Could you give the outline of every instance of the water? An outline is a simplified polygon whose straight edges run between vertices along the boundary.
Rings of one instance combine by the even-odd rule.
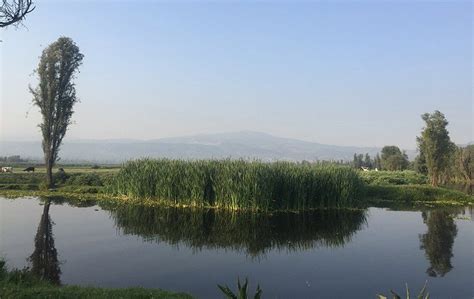
[[[432,298],[473,298],[474,264],[473,260],[474,238],[474,225],[471,209],[467,208],[414,211],[396,211],[380,208],[370,208],[366,210],[325,210],[308,213],[276,213],[272,215],[258,215],[196,210],[156,209],[87,204],[78,207],[62,198],[49,203],[35,198],[14,199],[0,199],[0,255],[6,259],[9,266],[20,268],[27,266],[38,273],[45,273],[50,280],[58,283],[113,287],[138,286],[188,292],[200,298],[222,298],[216,284],[227,284],[235,289],[237,277],[249,279],[252,291],[259,283],[266,298],[374,298],[376,293],[388,294],[390,288],[402,293],[406,281],[413,291],[418,291],[427,279]]]

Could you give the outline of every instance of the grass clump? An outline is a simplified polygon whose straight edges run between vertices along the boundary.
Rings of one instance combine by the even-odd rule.
[[[230,209],[269,210],[302,210],[320,207],[337,206],[349,206],[362,193],[363,183],[356,171],[348,167],[332,166],[319,166],[286,162],[266,163],[257,161],[249,162],[241,160],[202,160],[196,161],[139,159],[131,161],[125,164],[107,187],[108,193],[116,195],[122,195],[133,198],[161,200],[172,205],[183,205],[221,207]]]

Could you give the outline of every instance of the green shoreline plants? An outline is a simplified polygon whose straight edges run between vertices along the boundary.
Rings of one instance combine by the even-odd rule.
[[[332,207],[349,206],[357,199],[361,197],[363,192],[363,182],[357,172],[349,167],[333,166],[322,166],[284,162],[266,163],[258,161],[249,162],[241,160],[200,160],[196,161],[139,159],[127,162],[118,173],[106,189],[109,194],[126,196],[131,198],[160,200],[175,205],[214,207],[233,209],[262,210],[302,210],[321,207]]]
[[[35,275],[27,268],[20,270],[16,269],[8,270],[4,260],[0,259],[0,298],[12,298],[16,299],[23,298],[27,299],[32,298],[53,298],[57,299],[86,298],[151,298],[159,299],[160,298],[184,298],[189,299],[193,297],[184,293],[177,293],[165,291],[160,289],[130,288],[123,288],[117,289],[92,287],[70,286],[69,285],[61,286],[56,285],[46,280],[42,280]]]

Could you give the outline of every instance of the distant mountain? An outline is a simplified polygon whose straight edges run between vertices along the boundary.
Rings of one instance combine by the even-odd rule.
[[[64,161],[82,161],[108,163],[117,163],[140,157],[151,157],[156,158],[160,157],[186,159],[233,158],[254,158],[268,161],[281,160],[299,161],[304,160],[312,161],[317,160],[352,160],[354,153],[369,153],[372,157],[379,152],[381,148],[371,147],[339,146],[322,144],[294,139],[278,137],[259,132],[245,131],[232,133],[208,134],[143,141],[123,139],[117,140],[91,140],[69,141],[65,142],[61,149],[60,155]],[[0,156],[18,155],[39,160],[42,156],[40,142],[12,141],[0,141]],[[409,156],[414,157],[414,151],[408,151]]]

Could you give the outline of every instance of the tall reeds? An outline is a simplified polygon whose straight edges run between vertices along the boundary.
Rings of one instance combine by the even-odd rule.
[[[200,160],[196,161],[140,159],[126,162],[107,188],[110,193],[136,198],[163,200],[173,205],[208,206],[232,209],[263,210],[303,210],[311,208],[347,206],[360,196],[363,188],[363,182],[356,172],[348,167],[334,166],[319,166],[287,162],[266,163],[258,161],[251,162],[240,160]]]

